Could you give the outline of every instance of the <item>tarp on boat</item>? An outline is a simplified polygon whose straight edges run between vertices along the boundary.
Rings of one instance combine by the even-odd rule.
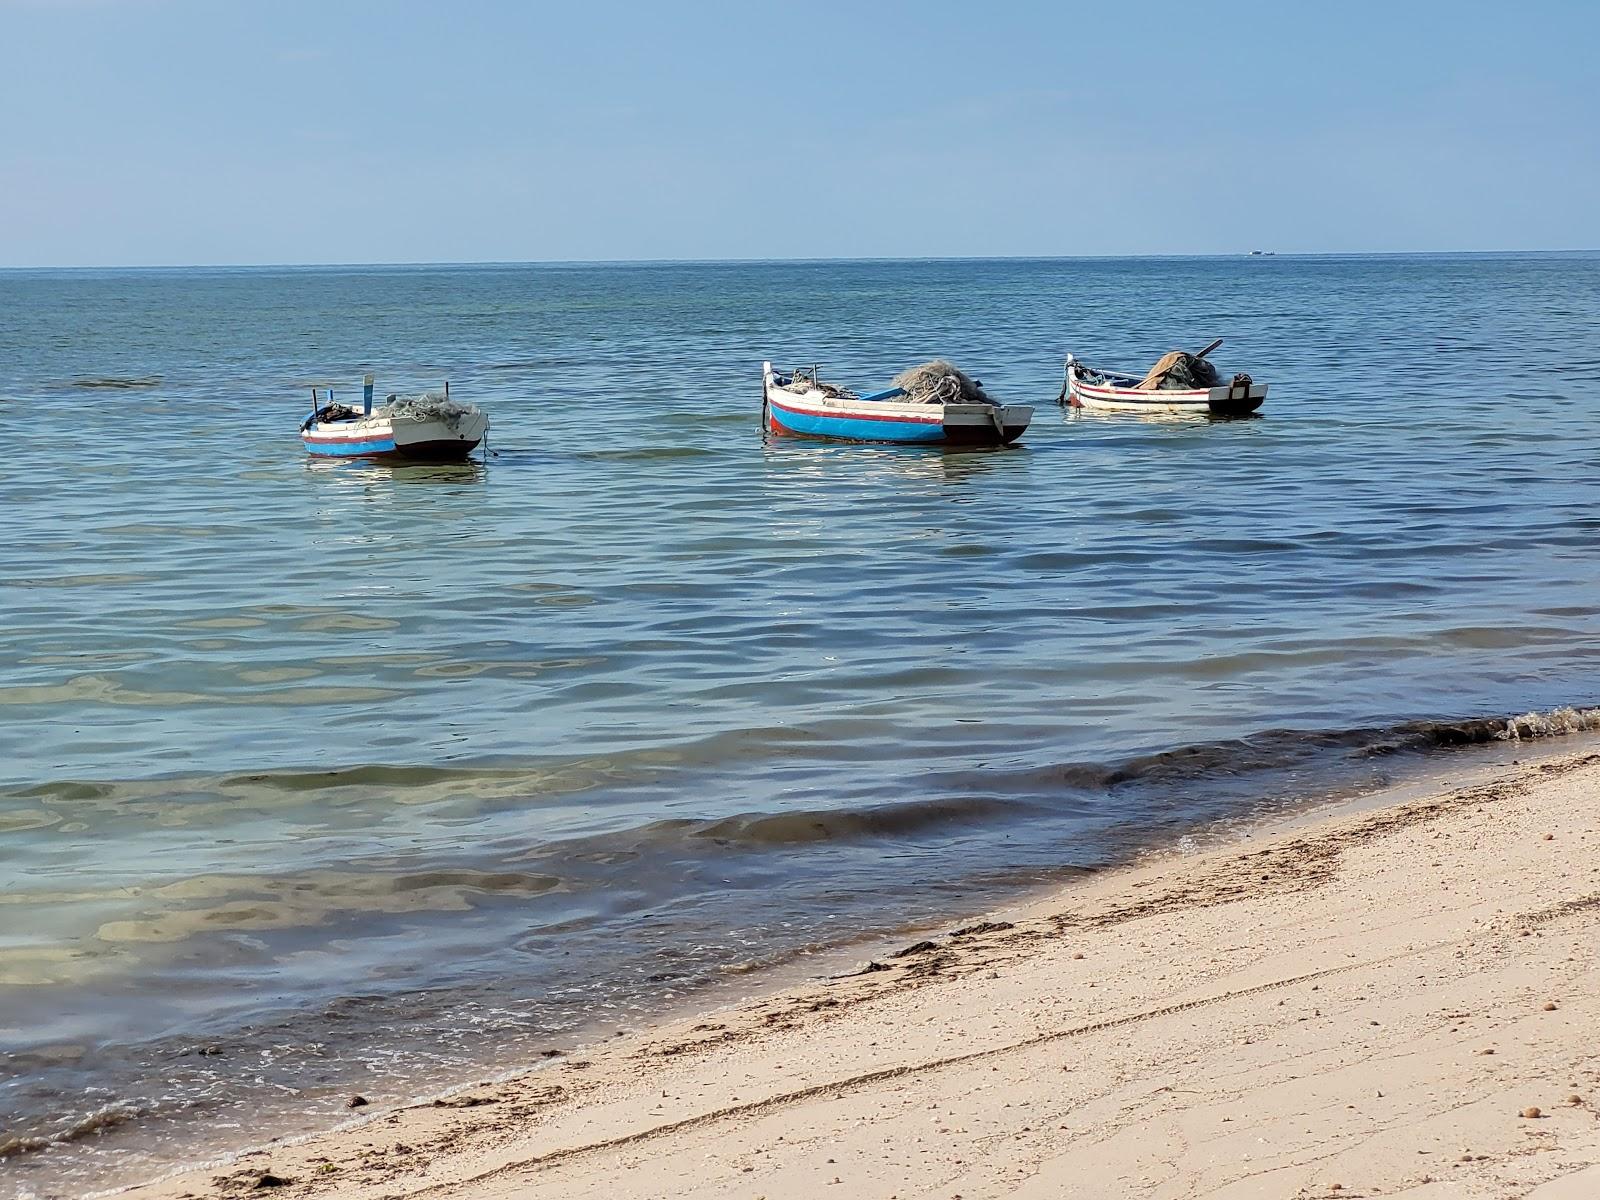
[[[1175,350],[1162,356],[1136,388],[1143,390],[1193,390],[1218,386],[1223,382],[1216,368],[1207,360],[1185,351]]]

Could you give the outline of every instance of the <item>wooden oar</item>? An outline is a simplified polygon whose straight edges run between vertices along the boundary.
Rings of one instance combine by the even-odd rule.
[[[1198,359],[1205,359],[1212,352],[1223,344],[1224,339],[1218,338],[1199,352],[1192,356]]]

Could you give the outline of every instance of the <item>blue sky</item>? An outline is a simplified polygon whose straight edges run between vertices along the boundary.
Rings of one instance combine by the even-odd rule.
[[[0,0],[0,266],[1112,254],[1562,248],[1600,247],[1599,3],[1570,1],[1314,3],[811,0],[807,3],[439,0]]]

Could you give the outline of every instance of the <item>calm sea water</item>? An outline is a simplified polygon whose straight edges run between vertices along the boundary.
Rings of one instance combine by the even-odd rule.
[[[1386,778],[1445,735],[1409,722],[1546,709],[1600,695],[1600,257],[1580,255],[0,273],[0,598],[0,1155],[0,1194],[84,1192],[247,1139],[330,1121],[351,1089],[392,1101],[617,1024],[744,966],[925,915],[976,907],[1018,882],[1103,863],[1207,821]],[[758,363],[822,361],[825,377],[869,387],[937,352],[1038,413],[1019,447],[947,453],[762,440]],[[355,381],[370,368],[384,392],[450,384],[493,416],[492,454],[484,466],[405,468],[308,462],[295,436],[313,380]],[[1127,367],[1225,335],[1218,362],[1271,382],[1264,418],[1226,423],[1069,415],[1054,406],[1064,352]]]

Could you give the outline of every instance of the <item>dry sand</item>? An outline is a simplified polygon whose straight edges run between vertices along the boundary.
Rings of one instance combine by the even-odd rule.
[[[1600,1198],[1600,754],[1576,754],[1382,809],[1332,814],[1193,855],[1169,855],[1105,874],[967,932],[942,934],[849,977],[825,980],[608,1043],[584,1061],[560,1060],[517,1081],[471,1088],[437,1104],[380,1114],[367,1123],[134,1190],[139,1200],[252,1192],[335,1197],[785,1198],[1178,1197],[1536,1197],[1540,1200]]]

